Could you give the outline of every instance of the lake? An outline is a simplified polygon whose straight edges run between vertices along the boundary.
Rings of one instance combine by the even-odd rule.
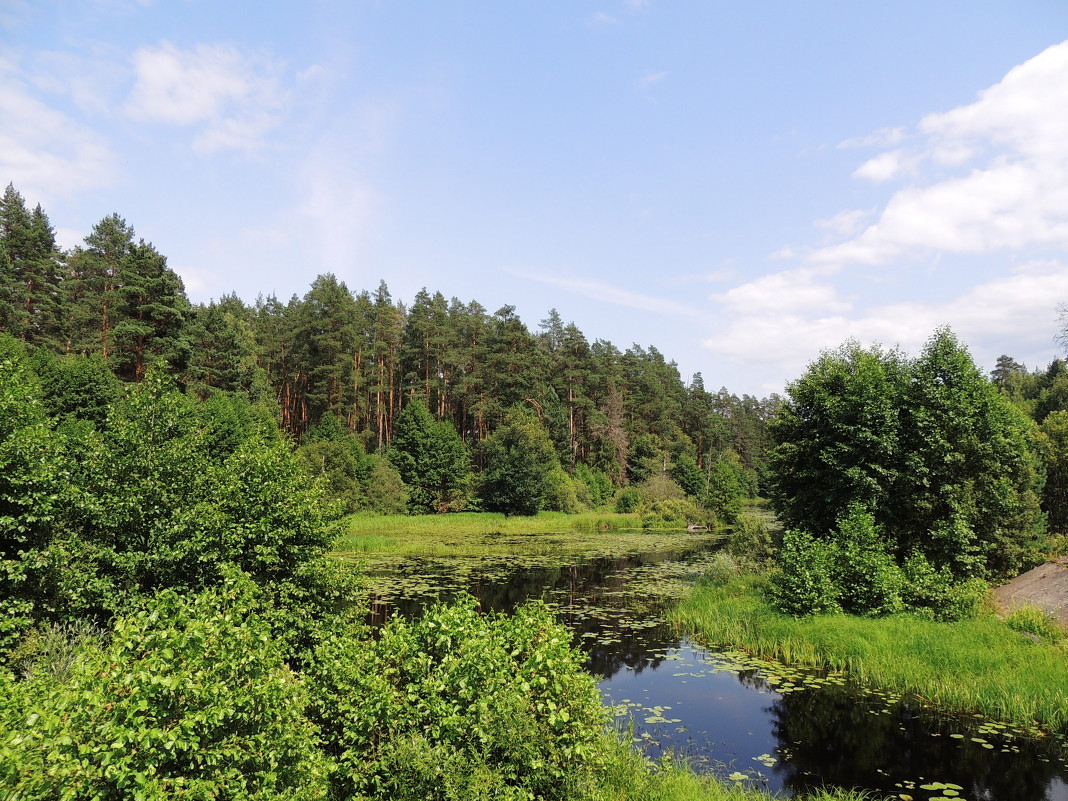
[[[682,534],[673,539],[636,532],[605,532],[599,548],[583,553],[547,553],[535,556],[421,557],[369,557],[364,564],[372,585],[368,599],[374,624],[394,614],[416,616],[427,603],[468,591],[486,611],[508,612],[527,600],[543,599],[574,632],[575,645],[587,655],[587,668],[601,679],[601,689],[623,731],[631,729],[635,746],[655,759],[668,753],[724,780],[789,795],[827,785],[867,789],[906,800],[956,798],[983,801],[1068,801],[1068,750],[1063,737],[1042,736],[980,718],[941,715],[917,702],[856,685],[845,676],[794,670],[734,653],[707,649],[686,640],[664,621],[663,610],[683,594],[721,541],[716,535]]]

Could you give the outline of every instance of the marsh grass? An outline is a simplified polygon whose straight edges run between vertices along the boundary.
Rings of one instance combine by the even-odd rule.
[[[343,521],[333,549],[334,556],[354,558],[369,556],[509,556],[601,553],[610,542],[616,551],[621,538],[635,538],[642,550],[653,550],[685,544],[692,536],[683,530],[642,532],[638,515],[610,513],[567,514],[543,511],[535,516],[509,516],[493,513],[463,513],[415,516],[397,515],[382,516],[354,515]]]
[[[977,713],[1022,726],[1068,731],[1068,662],[1064,648],[1023,636],[992,615],[953,623],[942,623],[907,614],[873,619],[842,615],[819,615],[801,620],[775,612],[763,599],[767,578],[748,575],[719,586],[704,582],[672,612],[672,620],[708,645],[727,645],[795,665],[846,671],[857,681],[880,689],[909,694],[944,711],[954,713]]]
[[[654,765],[631,748],[627,741],[620,741],[618,748],[612,749],[596,787],[591,787],[586,797],[590,801],[772,801],[775,797],[762,790],[696,773],[683,761],[672,761],[669,757]],[[878,797],[869,793],[847,790],[828,789],[793,797],[799,801],[873,801]]]

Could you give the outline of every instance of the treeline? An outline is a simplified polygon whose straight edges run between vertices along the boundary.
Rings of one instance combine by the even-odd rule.
[[[779,400],[708,391],[699,372],[685,384],[676,365],[655,348],[634,345],[623,351],[603,339],[592,340],[552,309],[534,332],[507,305],[491,313],[479,304],[421,290],[408,305],[393,299],[384,280],[375,291],[352,291],[332,274],[318,276],[302,298],[260,297],[250,305],[231,293],[207,304],[190,304],[181,281],[160,253],[116,213],[100,220],[81,245],[68,253],[59,249],[48,217],[39,205],[33,211],[10,184],[0,200],[0,327],[32,347],[63,355],[100,358],[123,382],[142,382],[150,365],[163,362],[188,393],[204,399],[222,391],[272,406],[280,425],[295,443],[348,440],[355,460],[319,458],[320,471],[332,474],[335,485],[348,472],[347,500],[354,509],[374,506],[366,494],[374,464],[360,456],[389,452],[405,407],[418,400],[437,422],[449,425],[465,448],[477,474],[487,467],[489,437],[521,406],[533,414],[549,436],[558,464],[572,479],[577,473],[588,479],[574,487],[580,499],[600,500],[599,486],[623,487],[667,476],[700,501],[715,470],[733,472],[754,488],[766,475],[767,425]]]
[[[1068,533],[1068,366],[1064,359],[1056,358],[1045,368],[1031,371],[1008,355],[1001,355],[991,373],[993,382],[1016,407],[1034,421],[1037,431],[1033,434],[1035,449],[1041,458],[1044,483],[1042,494],[1042,509],[1046,513],[1049,530],[1059,534]],[[1062,316],[1063,327],[1059,340],[1068,345],[1068,312]]]

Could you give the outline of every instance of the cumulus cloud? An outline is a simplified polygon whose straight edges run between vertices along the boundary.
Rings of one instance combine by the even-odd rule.
[[[1056,323],[1058,302],[1068,296],[1068,264],[1056,259],[1028,262],[1010,273],[963,289],[954,297],[942,302],[922,300],[861,305],[839,295],[830,281],[806,269],[769,275],[716,296],[724,325],[702,343],[714,354],[738,363],[771,365],[783,375],[796,377],[822,349],[833,348],[852,337],[865,344],[901,345],[908,353],[917,353],[937,326],[948,325],[970,346],[977,361],[988,366],[1005,350],[1037,367],[1048,352]]]
[[[853,175],[882,183],[909,175],[911,183],[892,195],[876,221],[852,239],[817,250],[807,257],[816,264],[878,263],[930,251],[979,254],[1000,251],[1019,251],[1031,247],[1068,247],[1068,41],[1049,48],[1009,72],[1001,82],[981,92],[976,102],[921,119],[916,134],[920,141],[916,147],[888,150],[861,164]]]
[[[723,293],[712,295],[711,300],[718,301],[727,312],[746,317],[760,317],[766,315],[796,314],[803,312],[822,314],[848,312],[852,305],[851,299],[843,296],[835,286],[826,280],[816,270],[806,268],[771,274],[733,288]]]
[[[280,77],[281,67],[268,57],[248,53],[228,43],[202,44],[189,49],[182,49],[165,42],[158,47],[142,47],[133,56],[136,81],[125,107],[132,118],[144,121],[198,127],[199,131],[193,142],[195,150],[208,153],[228,149],[250,150],[261,146],[267,133],[278,124],[290,99]]]
[[[116,169],[114,155],[102,138],[64,113],[34,97],[16,66],[11,62],[0,60],[0,174],[5,181],[12,181],[31,202],[45,202],[57,196],[112,184]]]

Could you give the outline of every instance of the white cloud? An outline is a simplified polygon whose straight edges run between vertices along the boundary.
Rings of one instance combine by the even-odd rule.
[[[597,281],[573,278],[565,278],[538,273],[531,273],[509,270],[513,275],[553,286],[594,300],[655,313],[686,316],[700,316],[701,312],[693,307],[673,301],[634,292]]]
[[[839,236],[849,236],[860,230],[875,213],[874,209],[863,210],[859,209],[844,210],[829,218],[818,220],[814,223],[816,227],[825,229]]]
[[[0,183],[13,182],[30,203],[46,202],[55,197],[79,192],[87,188],[105,186],[113,182],[116,171],[115,159],[105,141],[92,131],[32,96],[14,64],[0,60]]]
[[[70,98],[78,110],[86,114],[107,115],[112,111],[113,99],[129,79],[129,70],[114,53],[108,52],[103,48],[86,45],[77,52],[63,51],[41,51],[33,54],[32,65],[26,72],[34,87],[43,91]]]
[[[894,150],[885,152],[861,164],[853,173],[854,177],[867,179],[879,183],[896,178],[908,170],[911,165],[910,160],[903,150]]]
[[[946,112],[927,115],[917,127],[921,141],[915,148],[889,150],[863,163],[853,175],[882,183],[909,175],[913,183],[894,192],[876,222],[850,240],[815,251],[807,257],[815,264],[880,263],[926,252],[985,253],[1002,250],[1021,251],[1033,247],[1068,248],[1068,46],[1068,42],[1051,47],[1010,71],[1001,82],[981,92],[978,101]]]
[[[201,127],[193,147],[200,152],[213,152],[225,149],[253,149],[262,145],[265,135],[279,123],[290,98],[280,79],[281,67],[269,58],[250,54],[228,43],[204,44],[185,50],[165,41],[161,46],[139,48],[133,58],[137,79],[125,109],[132,118],[144,121]]]
[[[749,317],[773,316],[806,312],[824,314],[848,312],[852,306],[852,301],[844,296],[818,272],[809,268],[771,274],[733,288],[726,292],[712,295],[711,299],[718,302],[728,314]]]
[[[718,295],[724,324],[702,344],[717,355],[741,364],[768,364],[786,376],[798,376],[822,349],[834,348],[851,337],[865,344],[900,345],[907,353],[916,354],[937,327],[948,324],[969,346],[976,361],[991,368],[997,356],[1006,352],[1034,366],[1045,366],[1056,325],[1058,303],[1068,296],[1068,264],[1057,260],[1030,262],[1007,275],[968,287],[946,302],[915,301],[888,303],[870,302],[862,308],[855,298],[852,308],[834,289],[803,270],[767,276]]]

